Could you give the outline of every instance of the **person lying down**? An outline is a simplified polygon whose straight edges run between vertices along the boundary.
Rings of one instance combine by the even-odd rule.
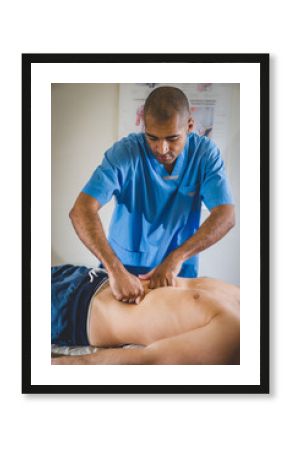
[[[215,279],[207,278],[177,278],[175,287],[163,287],[149,290],[149,281],[144,281],[145,298],[138,304],[120,302],[113,297],[106,272],[101,269],[90,269],[83,266],[63,265],[52,268],[52,311],[51,318],[52,344],[68,346],[87,346],[106,347],[97,352],[85,355],[52,357],[51,363],[55,365],[64,364],[91,365],[100,364],[126,364],[144,365],[167,364],[171,365],[186,364],[230,365],[239,363],[240,346],[239,287]],[[138,344],[137,348],[119,348],[127,344]]]

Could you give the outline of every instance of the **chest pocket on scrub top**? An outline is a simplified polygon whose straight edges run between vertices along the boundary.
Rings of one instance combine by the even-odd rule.
[[[178,191],[177,197],[179,210],[182,212],[183,211],[188,213],[197,207],[198,207],[199,203],[200,203],[199,198],[199,184],[194,184],[196,185],[185,186],[181,186]]]

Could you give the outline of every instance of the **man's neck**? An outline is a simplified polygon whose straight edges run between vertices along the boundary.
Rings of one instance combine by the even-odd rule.
[[[173,164],[164,164],[164,166],[169,175],[171,175],[172,172],[174,168],[175,162],[171,163]]]

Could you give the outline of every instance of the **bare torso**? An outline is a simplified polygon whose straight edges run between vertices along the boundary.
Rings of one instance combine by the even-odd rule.
[[[177,286],[159,288],[152,290],[148,289],[148,282],[143,282],[146,294],[143,300],[139,305],[123,303],[115,300],[109,286],[94,296],[92,300],[88,324],[88,335],[90,344],[94,346],[114,346],[131,343],[144,345],[148,345],[160,339],[177,335],[206,326],[216,315],[226,315],[234,320],[239,320],[239,288],[215,279],[205,278],[191,279],[177,278]]]

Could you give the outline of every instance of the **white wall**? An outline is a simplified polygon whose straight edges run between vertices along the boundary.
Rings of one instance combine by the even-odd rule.
[[[96,266],[96,260],[83,245],[73,230],[68,214],[78,194],[90,176],[94,169],[101,161],[104,151],[108,149],[117,138],[118,124],[118,98],[119,86],[115,84],[53,84],[52,89],[52,264],[72,263]],[[237,216],[237,226],[221,242],[201,254],[200,275],[213,276],[239,285],[239,90],[237,85],[232,94],[231,133],[229,137],[230,156],[228,163],[228,171],[236,202]],[[101,209],[100,214],[106,232],[107,232],[114,204],[113,200]],[[202,219],[206,217],[205,210]]]
[[[103,153],[117,139],[118,119],[118,84],[53,84],[52,89],[52,265],[67,263],[91,265],[96,265],[95,257],[88,251],[78,238],[72,227],[68,214],[77,196],[97,165],[101,162]],[[101,209],[101,216],[105,229],[107,229],[113,205],[113,201]]]
[[[240,281],[240,125],[240,116],[239,112],[240,98],[239,84],[231,84],[231,100],[229,132],[227,143],[228,148],[224,149],[227,159],[227,164],[226,168],[235,202],[236,218],[236,225],[223,239],[205,251],[200,254],[200,268],[199,275],[209,276],[224,280],[238,285]],[[208,215],[208,211],[202,210],[202,222]]]

